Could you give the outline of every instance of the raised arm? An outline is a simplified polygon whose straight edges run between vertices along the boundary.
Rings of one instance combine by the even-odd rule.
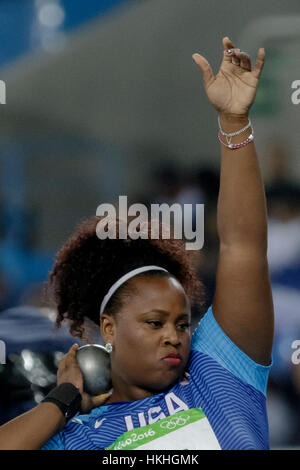
[[[221,160],[220,187],[218,200],[217,221],[219,239],[220,243],[215,292],[212,305],[214,315],[218,323],[235,344],[256,362],[265,365],[270,363],[273,338],[273,303],[267,261],[267,214],[264,188],[254,142],[247,140],[251,134],[251,127],[231,138],[220,134]],[[224,56],[219,72],[215,77],[210,66],[204,57],[198,54],[193,55],[194,60],[200,67],[207,96],[217,111],[221,128],[224,133],[229,134],[242,130],[249,123],[248,112],[255,98],[258,81],[264,65],[265,53],[264,49],[260,48],[255,66],[251,69],[251,62],[248,55],[235,48],[229,38],[223,38]],[[230,143],[234,145],[246,142],[243,147],[233,149],[226,146]]]

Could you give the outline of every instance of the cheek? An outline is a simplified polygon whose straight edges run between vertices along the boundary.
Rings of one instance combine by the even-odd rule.
[[[182,337],[182,343],[183,347],[189,349],[190,347],[191,342],[191,338],[189,334],[187,334]]]
[[[151,335],[145,331],[144,327],[137,325],[133,328],[123,328],[117,331],[115,348],[118,353],[121,354],[126,351],[128,353],[136,355],[138,351],[143,350],[146,344],[150,343],[153,339]]]

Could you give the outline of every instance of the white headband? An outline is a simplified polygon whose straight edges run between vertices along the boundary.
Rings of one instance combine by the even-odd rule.
[[[168,272],[167,270],[161,267],[157,266],[153,266],[149,265],[151,266],[143,266],[130,271],[117,280],[110,288],[108,292],[103,299],[103,300],[100,307],[100,315],[102,314],[109,300],[119,287],[129,279],[140,273],[145,272],[151,270],[159,270],[163,271]]]

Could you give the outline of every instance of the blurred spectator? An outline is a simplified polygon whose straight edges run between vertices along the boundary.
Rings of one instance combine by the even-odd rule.
[[[300,264],[300,188],[295,183],[278,183],[267,188],[267,198],[269,222],[268,223],[268,254],[269,266],[272,273],[275,273],[289,267]]]
[[[300,317],[299,313],[300,295],[300,189],[297,184],[287,179],[285,172],[287,157],[283,150],[278,148],[273,161],[272,183],[267,188],[268,222],[268,257],[274,302],[275,326],[273,353],[273,366],[270,373],[268,403],[270,438],[271,446],[294,445],[300,445],[300,389],[294,378],[296,367],[292,365],[291,356],[293,351],[291,345],[295,339],[300,339]]]
[[[291,359],[293,351],[292,346],[293,341],[300,338],[300,317],[299,313],[300,295],[300,290],[277,284],[272,285],[275,319],[273,355],[273,367],[271,368],[267,399],[269,417],[270,439],[272,446],[285,445],[295,445],[300,443],[300,431],[299,427],[300,419],[300,388],[295,386],[294,378],[294,369],[300,366],[294,366]],[[280,410],[284,410],[285,414],[284,419],[279,419]]]

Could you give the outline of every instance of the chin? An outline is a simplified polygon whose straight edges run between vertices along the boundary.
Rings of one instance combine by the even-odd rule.
[[[173,386],[174,386],[177,381],[183,376],[183,372],[180,372],[180,374],[178,370],[176,371],[170,371],[173,373],[168,374],[167,378],[165,373],[164,376],[159,379],[155,379],[151,384],[147,384],[147,389],[151,391],[156,393],[160,393],[167,390]]]

